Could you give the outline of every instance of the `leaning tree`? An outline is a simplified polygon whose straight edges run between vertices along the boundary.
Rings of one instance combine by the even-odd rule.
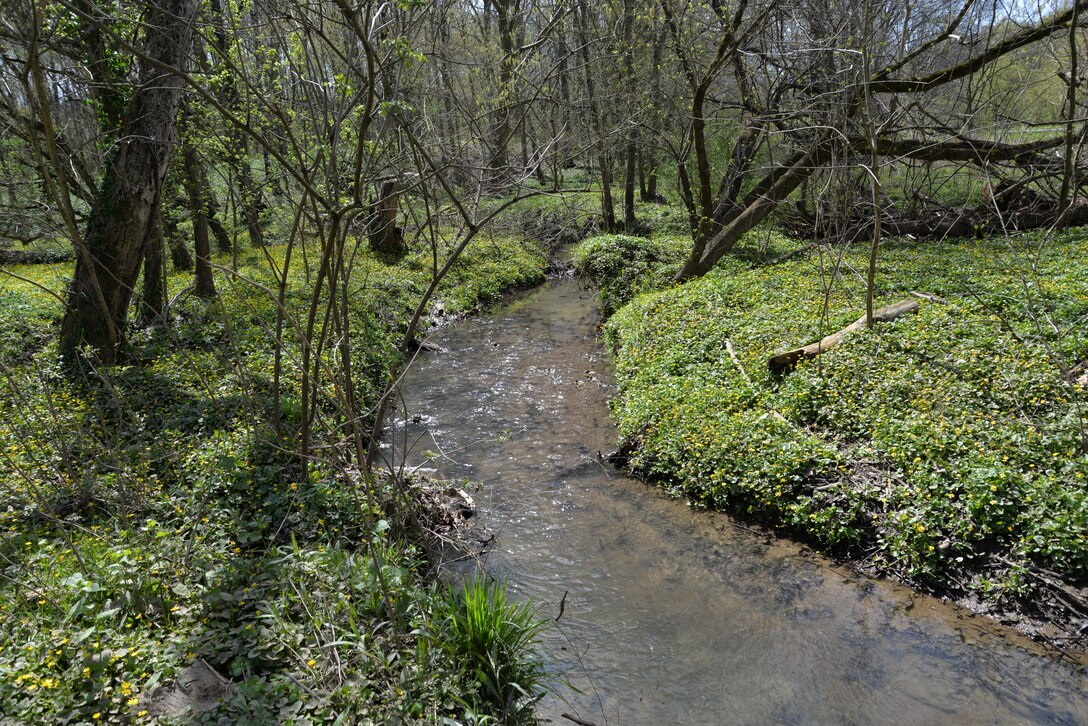
[[[816,237],[869,238],[878,218],[885,233],[924,236],[963,235],[1088,221],[1088,209],[1075,203],[1083,178],[1078,159],[1084,135],[1077,92],[1077,38],[1085,21],[1086,0],[1028,17],[1012,15],[990,0],[964,0],[956,4],[891,0],[822,0],[818,2],[659,0],[669,30],[673,60],[688,84],[674,93],[674,104],[687,107],[686,140],[676,158],[681,191],[691,213],[692,248],[676,279],[703,276],[750,231],[776,211],[797,231]],[[841,220],[813,209],[802,189],[814,179],[862,173],[881,165],[967,165],[991,181],[979,204],[954,209],[936,200],[922,204],[854,204]],[[1044,48],[1053,52],[1067,86],[1065,106],[1044,121],[1003,116],[1000,98],[992,92],[995,79],[1011,61],[1026,52],[1042,56]],[[729,137],[729,151],[714,158],[711,132]],[[904,189],[907,201],[928,200],[925,188]],[[986,116],[996,122],[981,128],[976,121]]]

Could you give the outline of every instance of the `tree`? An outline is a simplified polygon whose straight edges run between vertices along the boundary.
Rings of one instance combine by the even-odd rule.
[[[608,140],[609,131],[598,90],[599,83],[596,77],[598,69],[591,52],[595,40],[591,34],[591,30],[596,24],[596,15],[592,12],[587,0],[578,0],[578,38],[583,63],[586,92],[597,150],[597,159],[599,166],[601,189],[602,226],[607,231],[614,231],[618,228],[612,194],[613,172],[613,157]]]
[[[194,293],[201,297],[214,297],[216,293],[210,264],[211,250],[209,232],[210,228],[206,203],[203,198],[203,192],[207,186],[195,147],[190,139],[185,139],[182,143],[182,150],[184,173],[184,184],[188,198],[188,207],[191,211],[194,234],[195,272],[195,280]]]
[[[149,241],[175,136],[176,120],[183,82],[171,69],[182,69],[188,56],[198,0],[154,0],[145,7],[142,52],[137,61],[137,83],[115,145],[106,159],[104,175],[84,236],[74,241],[77,249],[77,263],[61,328],[59,348],[66,357],[76,357],[86,345],[104,362],[115,362],[123,353],[125,323],[136,279]],[[43,119],[47,124],[48,111],[43,109]]]
[[[256,38],[249,39],[257,52],[245,62],[239,60],[243,51],[237,19],[220,0],[210,0],[212,30],[210,39],[204,44],[215,50],[211,55],[218,77],[216,91],[219,102],[226,108],[248,123],[252,123],[251,102],[246,84],[254,82],[242,72],[246,64],[263,65],[260,50],[263,44]],[[260,216],[264,205],[263,196],[253,174],[250,152],[250,137],[238,124],[226,124],[221,146],[224,151],[224,157],[237,182],[242,213],[251,242],[256,245],[264,245],[264,234]],[[211,221],[205,206],[205,219]],[[216,232],[221,247],[223,238]]]
[[[693,184],[687,158],[677,158],[677,170],[685,204],[688,208],[692,238],[692,257],[700,257],[718,226],[722,208],[734,203],[730,197],[738,187],[738,181],[750,163],[762,133],[762,125],[757,121],[737,137],[731,161],[716,196],[708,141],[707,97],[723,70],[733,64],[740,106],[751,102],[748,91],[747,70],[738,55],[777,8],[777,0],[771,0],[761,9],[755,9],[756,19],[748,19],[749,3],[741,1],[731,15],[720,3],[712,3],[709,8],[698,6],[681,8],[687,11],[684,16],[669,0],[662,0],[661,5],[675,53],[689,87],[690,113],[687,123],[689,139],[685,148],[694,153],[696,177]],[[699,27],[711,27],[717,39],[705,61],[700,63],[695,56],[706,42],[702,37],[706,31],[694,35],[681,24],[684,20]]]
[[[936,116],[976,118],[980,91],[989,82],[983,74],[1011,56],[1081,22],[1084,0],[1028,23],[994,23],[985,3],[966,0],[958,7],[888,2],[872,6],[873,32],[865,33],[866,4],[847,0],[797,8],[782,6],[770,12],[747,9],[753,21],[724,25],[713,53],[691,28],[707,27],[706,17],[740,18],[748,3],[741,1],[731,17],[715,1],[682,15],[669,0],[661,0],[670,24],[675,56],[690,84],[691,138],[696,160],[697,182],[686,186],[683,163],[678,171],[692,214],[693,245],[676,279],[685,280],[705,274],[749,231],[779,209],[794,217],[794,229],[818,236],[834,234],[867,239],[875,230],[873,214],[879,214],[884,233],[943,235],[1077,221],[1088,216],[1066,211],[1058,202],[1040,204],[1027,185],[1077,175],[1046,151],[1064,146],[1071,153],[1067,134],[1030,141],[1001,141],[1001,133],[972,134],[969,124],[953,127]],[[832,216],[785,205],[799,188],[816,175],[853,176],[874,152],[880,165],[915,163],[971,165],[990,174],[1001,173],[997,204],[970,210],[927,209],[913,218],[903,218],[892,205],[876,204],[880,211],[855,204],[833,228],[827,226]],[[733,102],[726,105],[745,130],[736,135],[715,195],[701,136],[706,125],[705,100],[714,89]],[[729,63],[735,68],[733,88],[716,83],[717,73]],[[1024,125],[1014,120],[1001,128],[1015,132]],[[864,74],[862,58],[869,58],[874,71]],[[856,38],[867,38],[865,54],[856,45]],[[872,119],[871,133],[864,131],[865,118]]]
[[[72,226],[82,226],[96,195],[102,151],[109,134],[117,133],[117,101],[128,102],[122,92],[125,63],[117,58],[116,48],[77,23],[75,18],[62,10],[48,13],[48,22],[36,3],[10,3],[0,15],[0,158],[6,190],[0,212],[0,241],[17,241],[27,244],[41,238],[70,235]],[[37,109],[43,107],[50,111],[47,119]],[[106,90],[105,84],[119,92]]]

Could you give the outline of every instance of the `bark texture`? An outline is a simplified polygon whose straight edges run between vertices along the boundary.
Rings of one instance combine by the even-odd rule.
[[[106,161],[103,181],[81,246],[61,328],[60,351],[67,359],[76,355],[87,345],[103,363],[117,362],[124,342],[124,324],[159,202],[176,129],[176,119],[183,81],[162,68],[181,68],[191,45],[191,28],[198,0],[159,0],[148,5],[144,16],[146,32],[138,74],[139,84],[133,96],[119,138]]]
[[[403,237],[403,230],[397,226],[397,219],[400,191],[399,183],[395,180],[388,180],[382,184],[379,198],[373,208],[371,226],[369,237],[371,247],[378,253],[394,256],[404,254],[407,250]]]
[[[195,266],[195,295],[202,297],[214,297],[216,293],[210,262],[211,253],[210,248],[209,225],[205,202],[202,197],[201,169],[196,149],[189,143],[184,143],[183,155],[185,185],[189,200],[189,208],[191,212],[194,236]]]
[[[143,270],[142,319],[148,322],[163,320],[167,306],[163,250],[164,246],[164,237],[162,221],[160,212],[156,212],[153,222],[150,241],[146,247]]]

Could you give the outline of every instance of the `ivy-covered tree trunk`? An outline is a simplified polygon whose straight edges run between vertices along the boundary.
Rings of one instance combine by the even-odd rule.
[[[503,191],[510,183],[511,177],[509,166],[509,148],[514,132],[514,126],[512,122],[513,87],[515,64],[515,37],[520,9],[521,0],[496,0],[491,4],[497,16],[500,48],[502,54],[499,64],[499,84],[498,107],[494,110],[491,122],[491,142],[493,146],[487,165],[487,174],[486,183],[489,191],[498,193]]]
[[[103,363],[116,362],[124,342],[124,325],[159,201],[175,134],[176,117],[182,89],[181,79],[161,68],[180,68],[188,55],[192,35],[191,26],[198,4],[197,0],[158,0],[147,3],[144,19],[145,35],[138,73],[139,84],[132,97],[125,122],[105,164],[104,177],[80,249],[61,327],[60,350],[65,357],[73,357],[87,345]]]

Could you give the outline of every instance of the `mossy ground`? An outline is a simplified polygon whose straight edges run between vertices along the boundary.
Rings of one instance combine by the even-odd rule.
[[[1088,389],[1067,371],[1088,358],[1088,231],[1074,230],[1056,235],[932,243],[889,241],[880,254],[878,306],[926,292],[947,302],[922,301],[919,313],[851,334],[840,346],[780,377],[768,371],[767,358],[840,329],[864,313],[866,249],[819,249],[781,264],[761,264],[801,244],[772,232],[755,232],[708,276],[677,287],[670,282],[685,241],[668,235],[644,242],[604,237],[585,241],[576,254],[580,267],[594,274],[607,307],[618,309],[604,329],[617,367],[618,390],[613,409],[635,469],[706,506],[738,512],[785,528],[902,579],[943,592],[972,593],[996,605],[1015,606],[1076,626],[1076,613],[1060,603],[1088,581]]]
[[[246,279],[272,284],[270,264],[283,265],[284,247],[240,250],[239,278],[217,274],[220,297],[207,301],[183,295],[172,308],[173,325],[137,327],[130,332],[138,363],[73,377],[59,366],[53,340],[61,302],[28,282],[0,274],[0,694],[0,723],[142,722],[149,717],[142,697],[200,657],[238,684],[233,699],[201,717],[212,723],[277,723],[342,717],[349,723],[381,723],[395,717],[431,724],[446,716],[472,720],[478,686],[466,666],[442,655],[450,599],[424,584],[422,556],[398,536],[397,511],[368,501],[357,482],[344,479],[332,453],[301,465],[270,429],[275,301]],[[431,255],[422,249],[391,265],[361,251],[352,276],[350,303],[357,389],[366,411],[399,363],[396,348],[414,304],[427,283]],[[437,294],[445,315],[465,312],[509,289],[542,280],[545,256],[518,237],[490,237],[474,241]],[[297,313],[307,304],[316,251],[295,249],[286,307]],[[12,267],[20,277],[62,295],[69,265]],[[284,391],[297,390],[299,349],[295,336],[285,335]],[[286,395],[279,413],[288,431],[297,423],[298,400]],[[170,278],[171,296],[191,283],[187,272]]]

